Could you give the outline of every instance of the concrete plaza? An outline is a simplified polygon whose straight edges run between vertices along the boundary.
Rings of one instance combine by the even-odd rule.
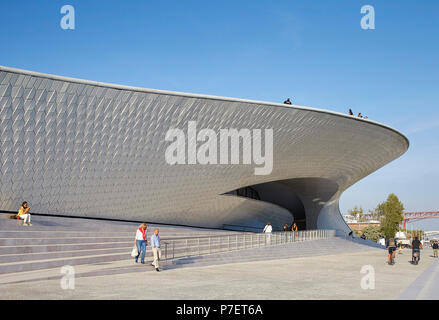
[[[159,274],[149,265],[136,265],[131,261],[118,261],[97,265],[83,265],[75,266],[75,271],[78,275],[75,280],[75,289],[63,290],[60,284],[61,275],[59,267],[55,269],[2,275],[0,277],[0,299],[26,299],[228,299],[233,300],[256,299],[437,299],[436,291],[439,286],[439,261],[431,257],[431,249],[423,250],[421,263],[416,266],[409,263],[410,251],[406,250],[396,258],[396,264],[392,266],[386,264],[385,251],[374,249],[367,251],[274,260],[176,268],[164,268]],[[364,290],[361,286],[361,279],[366,275],[360,272],[364,265],[371,265],[375,272],[375,289]]]

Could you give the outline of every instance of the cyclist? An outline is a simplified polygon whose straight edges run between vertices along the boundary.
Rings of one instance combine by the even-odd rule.
[[[390,238],[388,241],[388,246],[387,244],[388,250],[388,263],[389,265],[393,265],[394,263],[394,255],[396,248],[396,243],[394,238]]]
[[[420,260],[420,250],[423,249],[423,245],[422,245],[421,241],[419,241],[417,236],[415,236],[413,241],[412,242],[412,261],[415,262],[414,255],[416,252],[417,254],[417,262],[421,261]]]

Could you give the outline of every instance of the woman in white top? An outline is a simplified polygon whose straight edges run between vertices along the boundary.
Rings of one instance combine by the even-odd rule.
[[[266,244],[269,245],[271,244],[271,237],[272,227],[270,222],[267,222],[267,223],[263,230],[264,231],[262,232],[267,234],[266,237]]]
[[[272,231],[272,227],[270,222],[267,222],[267,223],[263,230],[264,233],[271,233]]]
[[[147,225],[144,221],[139,227],[136,233],[134,245],[137,247],[138,254],[135,258],[135,262],[138,263],[138,259],[141,253],[141,263],[144,264],[147,242],[147,231],[146,233],[147,227]]]

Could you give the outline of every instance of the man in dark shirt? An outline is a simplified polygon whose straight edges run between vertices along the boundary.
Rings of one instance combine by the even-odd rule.
[[[418,236],[417,238],[416,236],[412,242],[412,257],[416,251],[417,255],[418,255],[418,261],[420,261],[420,249],[424,249],[423,248],[421,241],[418,240]]]
[[[436,239],[432,245],[433,253],[435,258],[439,257],[438,256],[438,253],[439,245],[437,240]]]
[[[291,105],[292,104],[290,100],[290,98],[286,98],[288,99],[284,101],[284,104],[288,104]]]
[[[394,263],[395,253],[396,247],[396,243],[394,238],[391,238],[386,241],[387,242],[388,254],[388,263],[389,265],[393,265]]]

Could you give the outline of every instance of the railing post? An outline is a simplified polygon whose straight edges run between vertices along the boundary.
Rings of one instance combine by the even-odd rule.
[[[167,244],[165,241],[165,260],[167,260]]]

